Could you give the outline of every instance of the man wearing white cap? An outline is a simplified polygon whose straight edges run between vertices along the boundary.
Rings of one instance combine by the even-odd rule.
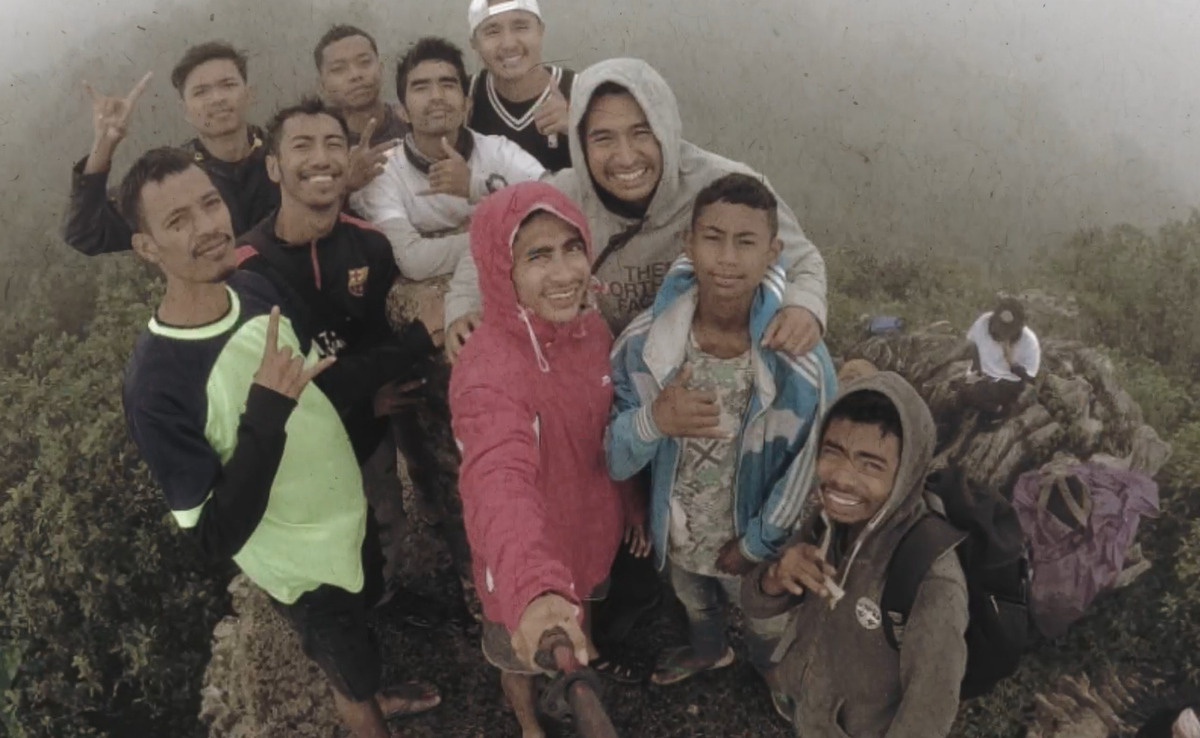
[[[472,108],[468,124],[477,133],[506,136],[534,156],[549,171],[554,172],[572,166],[566,134],[568,125],[568,103],[575,78],[574,71],[562,67],[543,64],[541,53],[545,27],[537,0],[472,0],[468,13],[472,45],[486,68],[472,77],[470,89]]]

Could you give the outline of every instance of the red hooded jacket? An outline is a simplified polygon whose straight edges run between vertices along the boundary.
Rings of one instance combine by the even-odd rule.
[[[603,441],[613,395],[608,355],[613,338],[599,312],[589,306],[567,324],[552,324],[519,306],[511,277],[513,241],[522,221],[534,211],[548,211],[579,228],[591,259],[591,237],[583,214],[564,194],[545,183],[531,182],[508,187],[484,199],[473,212],[470,237],[483,303],[482,320],[461,353],[451,375],[450,396],[454,433],[462,454],[459,485],[466,529],[473,556],[473,575],[486,618],[514,631],[527,604],[540,595],[551,591],[577,604],[607,577],[627,523],[642,522],[645,514],[627,489],[608,478]]]

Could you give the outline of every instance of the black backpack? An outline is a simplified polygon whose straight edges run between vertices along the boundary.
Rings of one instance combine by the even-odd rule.
[[[881,600],[885,634],[890,645],[899,651],[903,630],[920,585],[933,561],[954,547],[963,567],[967,584],[969,620],[965,636],[968,650],[967,668],[961,685],[960,699],[970,699],[987,693],[1002,679],[1014,673],[1031,636],[1029,601],[1030,571],[1025,538],[1013,506],[1000,495],[968,488],[961,470],[947,470],[929,475],[924,489],[941,500],[945,516],[932,510],[907,532],[893,554]]]

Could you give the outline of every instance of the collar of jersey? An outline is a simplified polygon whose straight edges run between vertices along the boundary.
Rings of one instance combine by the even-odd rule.
[[[496,113],[509,128],[518,131],[524,130],[533,120],[538,109],[559,85],[561,81],[562,69],[556,66],[550,66],[549,70],[551,74],[549,82],[543,92],[520,118],[516,118],[510,113],[494,87],[493,75],[489,74],[485,75],[485,86],[489,101]]]
[[[211,323],[194,327],[180,327],[164,324],[158,321],[156,316],[152,316],[149,325],[150,332],[162,337],[180,340],[207,340],[220,335],[230,330],[236,324],[240,314],[240,303],[237,293],[226,284],[226,289],[230,299],[230,306],[226,314],[219,319]]]

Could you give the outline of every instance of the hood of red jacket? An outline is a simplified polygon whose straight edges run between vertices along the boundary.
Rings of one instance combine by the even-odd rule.
[[[585,217],[576,204],[558,189],[544,182],[526,182],[504,188],[481,201],[473,212],[470,231],[470,249],[477,268],[482,304],[482,322],[523,335],[535,332],[538,337],[546,339],[564,332],[573,333],[583,324],[585,309],[569,323],[559,325],[551,324],[519,305],[512,279],[514,240],[522,222],[532,214],[541,211],[553,214],[577,228],[582,235],[589,261],[593,258],[592,238]]]

